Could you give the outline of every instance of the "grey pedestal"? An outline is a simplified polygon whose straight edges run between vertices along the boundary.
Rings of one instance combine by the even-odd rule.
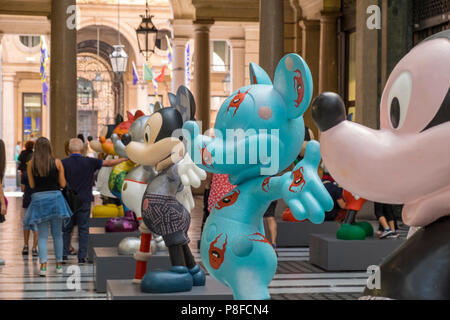
[[[119,255],[117,247],[97,247],[93,249],[94,255],[95,290],[98,292],[106,292],[106,284],[107,280],[120,279],[129,279],[129,282],[135,277],[136,261],[132,255]],[[168,269],[171,265],[168,251],[161,251],[163,252],[158,252],[151,257],[147,264],[147,270],[164,269]]]
[[[93,262],[93,248],[98,247],[117,247],[122,239],[126,237],[140,237],[140,231],[130,232],[113,232],[107,233],[104,228],[98,227],[91,227],[89,230],[88,253],[88,258],[89,262]]]
[[[308,221],[302,222],[295,222],[277,221],[277,247],[294,247],[309,246],[309,235],[315,233],[325,234],[329,233],[331,234],[335,234],[339,228],[339,223],[331,221],[326,221],[321,224],[314,224]]]
[[[193,287],[191,291],[187,292],[169,293],[154,294],[141,292],[140,285],[131,283],[131,280],[107,280],[107,296],[109,300],[232,300],[233,298],[231,291],[229,288],[221,284],[211,277],[207,276],[206,279],[206,285],[201,287]]]
[[[310,234],[310,263],[318,266],[328,271],[366,271],[370,265],[378,265],[389,255],[403,243],[406,239],[382,239],[368,238],[365,240],[341,240],[337,239],[335,234]]]
[[[100,227],[104,228],[106,224],[106,223],[110,218],[92,218],[91,216],[90,221],[90,227]]]

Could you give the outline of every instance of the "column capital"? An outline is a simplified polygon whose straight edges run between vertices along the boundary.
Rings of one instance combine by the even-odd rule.
[[[2,81],[5,82],[14,82],[16,79],[16,73],[14,72],[3,72],[2,75]]]
[[[214,23],[214,20],[196,20],[192,22],[194,27],[195,33],[202,32],[209,32],[211,27]]]
[[[190,39],[191,38],[185,37],[179,37],[175,36],[172,40],[173,46],[175,47],[179,46],[183,46],[184,47]]]
[[[321,11],[320,14],[321,14],[320,21],[322,23],[335,23],[338,18],[342,15],[340,12],[334,11]]]
[[[234,49],[245,49],[245,39],[230,39],[228,40],[233,50]]]
[[[303,19],[299,20],[299,25],[302,29],[307,30],[320,30],[320,20],[314,20]]]

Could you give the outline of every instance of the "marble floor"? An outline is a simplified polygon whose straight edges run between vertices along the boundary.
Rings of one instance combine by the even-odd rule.
[[[21,193],[16,190],[14,186],[7,187],[7,197],[10,203],[5,223],[0,224],[0,258],[6,261],[5,265],[0,267],[0,299],[106,299],[106,294],[96,293],[94,289],[94,275],[93,264],[80,265],[81,277],[81,288],[73,288],[71,279],[73,271],[70,266],[76,263],[76,259],[64,265],[64,274],[58,275],[55,271],[55,262],[53,252],[53,245],[49,239],[49,262],[47,277],[39,277],[39,259],[31,256],[22,256],[21,252],[23,245],[22,220],[23,214]],[[269,287],[272,299],[281,300],[326,300],[330,299],[347,300],[357,299],[362,294],[368,275],[364,272],[327,272],[309,263],[309,248],[278,248],[278,267],[277,272]],[[200,235],[202,212],[202,197],[196,197],[196,207],[191,214],[192,218],[190,231],[191,247],[196,259],[200,262],[200,257],[197,245]],[[73,238],[73,245],[77,249],[77,239],[76,234]]]

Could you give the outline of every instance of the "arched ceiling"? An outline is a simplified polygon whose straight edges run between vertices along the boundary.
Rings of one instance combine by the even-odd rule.
[[[149,6],[154,6],[170,4],[172,8],[174,19],[201,20],[230,21],[258,21],[259,11],[259,0],[149,0]],[[51,0],[0,0],[0,14],[15,15],[51,16]],[[117,0],[77,0],[76,4],[103,5],[117,4]],[[146,0],[120,0],[120,5],[144,5]]]
[[[190,0],[195,8],[196,16],[196,20],[232,21],[249,22],[255,22],[259,21],[259,0]]]
[[[195,20],[195,8],[192,3],[192,0],[169,0],[169,2],[172,8],[173,14],[173,18],[176,19]]]
[[[77,33],[77,50],[80,54],[80,52],[87,52],[91,53],[96,54],[97,48],[97,26],[91,25],[80,29]],[[99,31],[100,55],[105,61],[109,61],[109,55],[112,51],[112,46],[118,43],[118,34],[116,30],[107,26],[99,26]],[[136,59],[135,52],[132,46],[126,37],[121,34],[121,44],[125,45],[125,50],[129,57],[129,61],[135,61]],[[127,67],[128,70],[131,71],[131,63],[129,63]]]

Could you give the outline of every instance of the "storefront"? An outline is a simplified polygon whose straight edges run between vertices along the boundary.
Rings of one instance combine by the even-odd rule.
[[[341,8],[341,12],[342,14],[338,22],[339,38],[339,64],[338,68],[339,90],[339,94],[344,100],[348,115],[349,114],[353,114],[353,121],[354,117],[356,96],[356,0],[349,0],[347,1],[342,1]]]
[[[42,136],[42,93],[23,93],[22,95],[23,115],[22,120],[23,126],[23,130],[22,141],[34,140]]]

